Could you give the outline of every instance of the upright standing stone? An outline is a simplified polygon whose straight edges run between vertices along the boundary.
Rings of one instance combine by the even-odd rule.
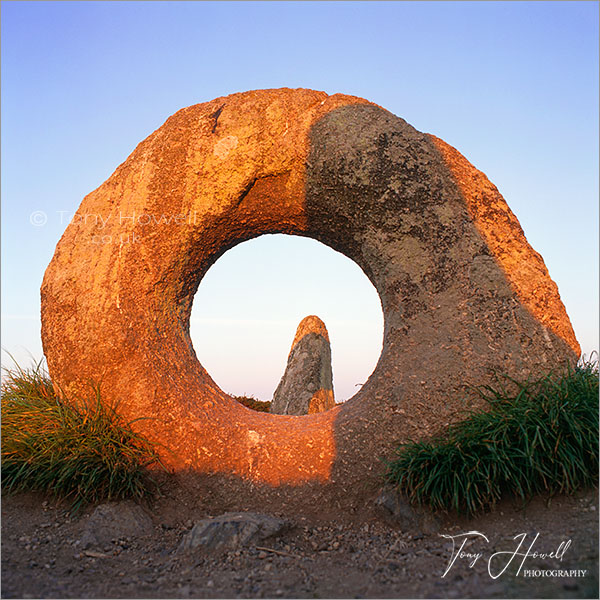
[[[319,317],[312,315],[304,318],[299,325],[290,352],[285,372],[274,394],[270,412],[275,414],[302,415],[323,412],[335,406],[332,378],[331,351],[328,333],[324,323]]]

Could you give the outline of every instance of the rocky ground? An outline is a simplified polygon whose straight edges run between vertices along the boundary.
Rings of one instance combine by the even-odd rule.
[[[265,502],[262,511],[288,519],[290,525],[277,535],[222,553],[194,550],[178,551],[182,540],[196,522],[232,509],[233,499],[221,510],[181,482],[171,485],[163,497],[143,506],[142,521],[130,520],[131,503],[111,507],[111,522],[103,524],[94,505],[73,516],[66,504],[35,494],[21,494],[2,498],[2,598],[470,598],[598,598],[598,490],[587,490],[571,497],[535,498],[524,506],[506,499],[492,512],[470,519],[448,515],[424,521],[405,512],[401,518],[370,502],[355,511],[326,510],[322,505],[291,512],[278,510],[276,502]],[[449,568],[454,552],[450,537],[454,535],[457,548],[466,539],[462,556]],[[521,553],[531,547],[529,556],[513,555],[522,539]],[[474,530],[486,536],[472,534],[465,538],[460,535]],[[512,556],[512,562],[503,574],[499,573]],[[580,571],[566,575],[557,571]],[[538,555],[553,552],[557,557]],[[515,573],[524,559],[521,573]]]

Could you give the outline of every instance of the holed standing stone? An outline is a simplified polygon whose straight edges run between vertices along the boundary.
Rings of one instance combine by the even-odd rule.
[[[335,406],[332,377],[331,351],[328,333],[324,323],[319,317],[312,315],[304,318],[298,326],[288,359],[285,372],[274,394],[270,412],[275,414],[296,415],[302,415],[323,412]]]
[[[523,381],[576,362],[581,352],[560,295],[540,255],[530,246],[518,221],[496,187],[457,150],[432,135],[419,132],[404,120],[365,99],[310,90],[284,89],[241,92],[180,110],[140,144],[103,184],[86,196],[63,234],[45,274],[41,290],[42,342],[52,382],[71,397],[88,395],[90,382],[102,382],[102,401],[118,407],[118,414],[155,444],[164,465],[178,472],[215,473],[279,487],[296,498],[303,483],[312,499],[314,482],[323,482],[347,501],[361,501],[381,476],[373,457],[392,458],[400,441],[427,438],[442,431],[464,411],[466,391],[494,383],[495,372]],[[201,280],[224,251],[260,235],[281,233],[312,238],[353,260],[371,281],[381,300],[385,324],[382,351],[375,370],[355,396],[325,412],[301,419],[251,411],[222,391],[196,357],[189,331],[192,303]],[[473,408],[486,408],[473,390]],[[247,495],[236,500],[246,509]]]

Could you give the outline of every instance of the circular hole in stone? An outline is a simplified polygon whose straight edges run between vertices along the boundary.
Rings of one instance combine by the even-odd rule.
[[[328,330],[331,344],[335,402],[343,402],[355,394],[373,372],[382,350],[383,330],[383,313],[378,293],[358,265],[345,256],[312,239],[280,234],[262,236],[240,244],[226,252],[209,270],[201,282],[194,299],[190,324],[190,334],[198,359],[222,390],[234,396],[252,396],[260,400],[270,400],[285,370],[289,351],[298,325],[303,318],[315,314],[323,320]]]

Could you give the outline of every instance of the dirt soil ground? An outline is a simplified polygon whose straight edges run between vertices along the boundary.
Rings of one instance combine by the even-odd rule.
[[[525,505],[506,499],[491,512],[470,519],[449,515],[439,516],[439,531],[425,534],[414,527],[400,527],[373,506],[376,493],[359,507],[330,506],[316,493],[312,503],[277,502],[276,496],[254,496],[255,501],[241,507],[242,497],[214,485],[171,478],[162,497],[142,506],[153,520],[152,534],[116,539],[101,547],[83,548],[81,537],[94,505],[72,516],[69,505],[37,494],[10,495],[2,499],[2,598],[598,598],[598,490],[586,490],[574,496],[536,497]],[[183,535],[200,519],[243,508],[289,518],[294,525],[278,537],[264,540],[261,545],[212,556],[195,551],[185,554],[176,552]],[[451,537],[455,536],[456,549],[466,539],[463,552],[473,555],[460,557],[449,567],[455,553]],[[512,559],[504,574],[498,573]],[[559,555],[539,557],[540,553]]]

